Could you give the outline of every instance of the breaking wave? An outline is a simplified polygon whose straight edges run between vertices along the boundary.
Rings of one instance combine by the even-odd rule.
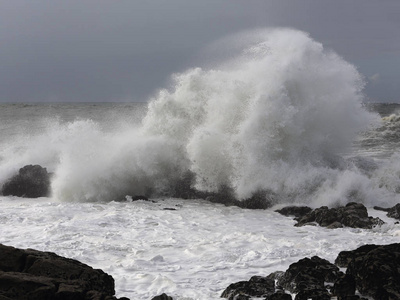
[[[52,144],[41,152],[42,160],[55,173],[52,185],[53,198],[71,201],[109,201],[129,195],[173,196],[177,187],[184,181],[197,191],[215,193],[228,188],[236,199],[246,199],[261,191],[279,201],[325,204],[343,203],[353,200],[373,203],[380,192],[378,183],[371,179],[373,170],[362,170],[360,165],[344,158],[349,152],[356,135],[379,122],[377,115],[363,108],[363,80],[357,69],[332,51],[324,49],[323,45],[311,39],[307,33],[291,29],[267,29],[235,36],[223,41],[233,44],[230,58],[206,68],[194,68],[173,76],[171,88],[160,91],[148,104],[148,109],[140,125],[106,133],[97,122],[83,120],[62,124],[53,124],[47,135]]]

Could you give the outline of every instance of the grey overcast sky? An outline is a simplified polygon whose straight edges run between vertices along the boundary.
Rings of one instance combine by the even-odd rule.
[[[248,29],[263,27],[290,27],[309,32],[312,38],[324,44],[355,65],[368,81],[365,93],[372,102],[400,102],[400,0],[180,0],[0,0],[0,102],[73,102],[145,101],[159,89],[165,87],[171,74],[195,66],[196,58],[203,48],[224,36]]]

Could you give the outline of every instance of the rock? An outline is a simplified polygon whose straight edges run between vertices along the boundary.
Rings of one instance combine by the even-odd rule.
[[[292,300],[292,296],[291,295],[286,293],[282,291],[279,291],[266,297],[265,300]]]
[[[173,298],[169,296],[164,293],[162,294],[154,297],[150,300],[173,300]]]
[[[53,253],[47,252],[43,252],[30,249],[24,250],[2,245],[0,243],[0,299],[25,299],[34,300],[51,299],[64,300],[75,299],[80,300],[93,299],[91,300],[100,299],[115,300],[114,281],[112,277],[101,270],[96,270],[84,264],[72,259],[64,258]]]
[[[315,222],[321,226],[331,228],[349,227],[356,228],[372,229],[375,226],[385,224],[382,220],[378,218],[369,217],[368,215],[367,208],[363,204],[359,203],[349,202],[345,207],[331,208],[326,207],[328,206],[323,206],[312,211],[303,216],[296,218],[298,223],[294,226],[303,226]]]
[[[338,300],[345,299],[346,299],[355,295],[356,285],[356,284],[355,280],[353,276],[348,274],[344,274],[338,278],[334,284],[332,293],[337,296]]]
[[[285,273],[278,281],[278,285],[293,293],[297,293],[296,299],[329,299],[329,294],[325,287],[325,282],[335,282],[341,273],[338,267],[332,264],[328,261],[320,258],[317,256],[302,259],[295,263],[291,264]]]
[[[361,257],[365,255],[371,251],[371,250],[376,249],[380,245],[368,244],[360,247],[355,250],[349,251],[341,251],[338,255],[335,261],[335,265],[336,265],[342,268],[347,268],[350,262],[354,259],[358,257]]]
[[[38,165],[27,165],[20,169],[18,174],[9,179],[2,187],[2,194],[5,196],[14,196],[30,198],[46,197],[50,195],[50,179],[51,175],[47,172],[46,168],[44,168]]]
[[[224,291],[221,295],[221,298],[228,298],[229,300],[244,299],[250,299],[250,297],[264,297],[271,294],[275,293],[275,280],[266,277],[256,276],[252,276],[249,281],[242,281],[229,285]],[[240,296],[242,298],[237,298]]]
[[[293,216],[298,218],[303,216],[312,211],[313,210],[309,207],[305,206],[288,206],[281,209],[274,211],[286,216]]]
[[[395,299],[400,299],[400,243],[381,246],[375,245],[369,245],[356,249],[352,254],[346,253],[346,257],[352,256],[352,258],[348,264],[346,274],[354,277],[357,290],[363,295],[371,296],[374,299],[384,300]],[[343,254],[340,260],[343,261]]]
[[[400,204],[396,204],[394,207],[390,208],[387,214],[387,216],[392,218],[399,219],[400,219]]]
[[[376,206],[373,208],[377,210],[385,211],[387,212],[387,216],[392,218],[399,219],[400,219],[400,203],[398,204],[397,204],[391,208],[384,208]]]

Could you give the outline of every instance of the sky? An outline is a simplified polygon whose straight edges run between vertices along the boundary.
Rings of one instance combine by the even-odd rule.
[[[117,102],[146,101],[160,89],[166,87],[171,74],[195,67],[200,53],[209,45],[226,36],[245,30],[268,27],[290,27],[308,32],[312,38],[333,50],[349,62],[355,65],[365,78],[366,83],[365,94],[369,102],[400,102],[400,0],[392,0],[189,0],[0,0],[0,102]]]

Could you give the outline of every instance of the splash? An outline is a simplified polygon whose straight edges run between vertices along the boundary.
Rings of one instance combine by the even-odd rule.
[[[230,58],[206,68],[194,68],[173,76],[173,83],[170,89],[161,90],[157,96],[149,101],[147,113],[139,126],[106,133],[96,123],[89,121],[77,121],[59,126],[49,134],[57,140],[51,148],[55,178],[52,184],[53,194],[56,199],[83,201],[113,200],[128,195],[148,194],[153,196],[174,195],[174,190],[188,174],[192,174],[191,187],[197,191],[217,193],[228,188],[236,199],[246,199],[261,191],[274,195],[276,201],[293,201],[323,203],[345,202],[357,197],[364,201],[371,201],[377,195],[370,187],[369,177],[342,158],[349,148],[357,133],[365,129],[378,119],[362,107],[363,80],[356,68],[309,37],[307,33],[290,29],[267,29],[253,34],[239,35],[223,41],[225,45],[231,45]]]
[[[377,117],[364,110],[361,105],[363,81],[356,69],[333,52],[324,50],[322,45],[312,40],[306,33],[288,29],[276,29],[258,33],[251,42],[241,49],[240,53],[232,59],[224,62],[218,67],[208,70],[196,68],[174,76],[175,87],[170,91],[164,90],[149,105],[149,111],[143,123],[143,132],[149,135],[156,135],[165,137],[179,146],[190,171],[195,174],[195,189],[207,191],[216,191],[223,186],[232,187],[237,198],[242,199],[248,198],[258,190],[270,191],[285,199],[303,199],[312,195],[318,198],[328,197],[328,191],[336,190],[343,176],[343,162],[338,155],[345,153],[358,131],[365,130]],[[360,182],[362,175],[348,170],[352,175],[345,176],[351,187],[353,181]],[[346,198],[346,193],[353,193],[347,189],[334,198]]]

